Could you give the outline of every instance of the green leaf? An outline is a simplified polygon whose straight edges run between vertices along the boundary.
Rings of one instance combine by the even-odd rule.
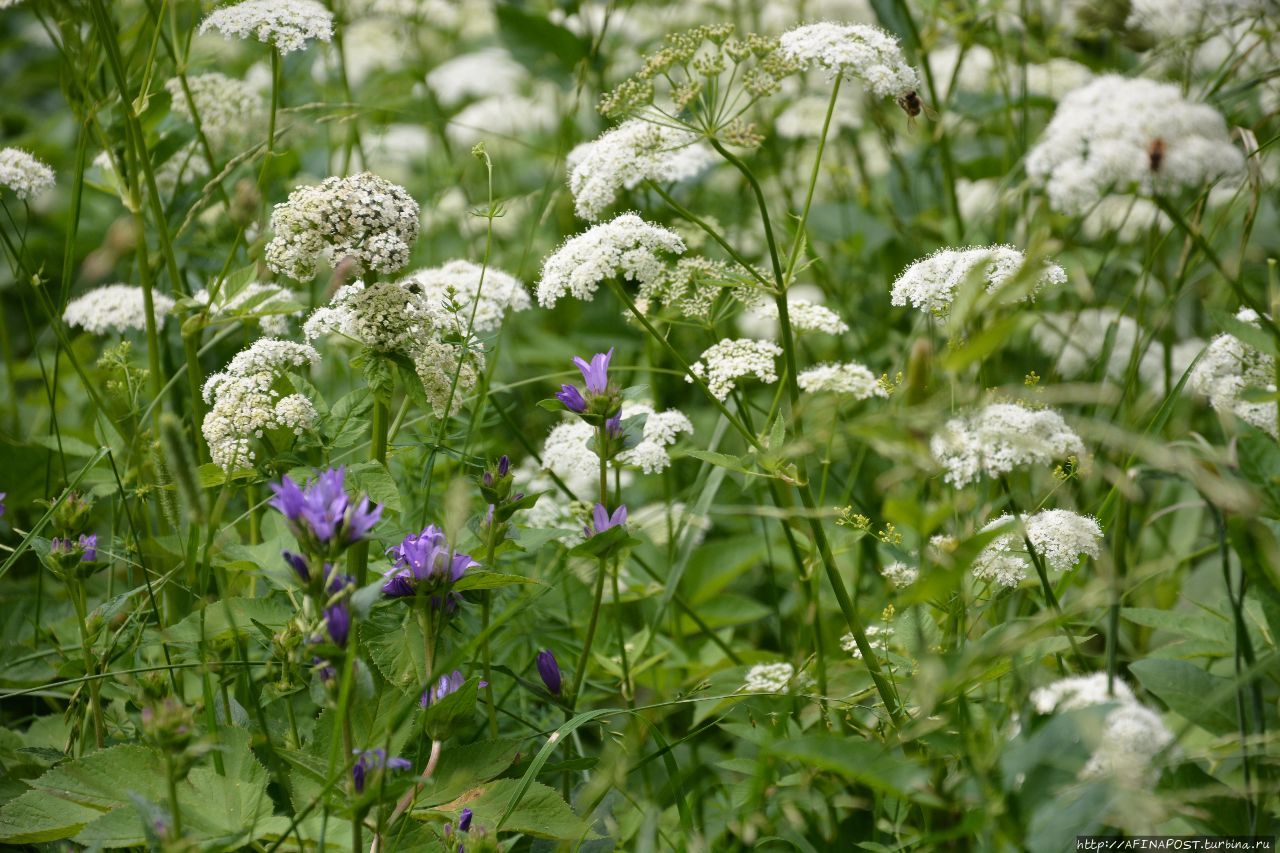
[[[1224,619],[1202,611],[1190,611],[1182,610],[1174,611],[1149,608],[1122,608],[1121,615],[1132,623],[1170,632],[1181,637],[1193,638],[1210,641],[1228,648],[1234,647],[1234,632],[1232,626]]]
[[[584,40],[566,28],[550,21],[545,15],[530,12],[511,2],[499,2],[496,7],[500,38],[515,58],[537,75],[553,74],[562,80],[568,80],[578,63],[587,56],[587,46]]]
[[[428,806],[453,800],[469,790],[501,774],[514,762],[520,751],[520,740],[491,740],[453,746],[443,751],[434,775],[432,788],[418,798],[418,804]]]
[[[928,773],[925,768],[915,765],[899,752],[890,750],[869,741],[848,737],[823,734],[815,734],[776,742],[769,747],[770,752],[780,757],[801,763],[806,766],[835,772],[842,776],[893,796],[911,799],[936,799],[925,794],[928,784]]]
[[[641,543],[638,539],[631,537],[625,526],[619,525],[605,530],[590,537],[570,550],[570,555],[577,557],[593,557],[599,559],[605,559],[618,553]]]
[[[0,843],[17,845],[41,843],[71,837],[84,826],[102,815],[102,811],[78,805],[37,790],[29,790],[0,808]]]
[[[197,470],[197,478],[201,487],[206,489],[219,487],[236,482],[240,482],[253,479],[258,475],[251,469],[243,468],[228,472],[213,463],[203,463]]]
[[[1145,659],[1131,664],[1130,670],[1146,690],[1155,695],[1173,711],[1214,734],[1223,734],[1237,730],[1238,724],[1233,709],[1233,692],[1227,679],[1212,675],[1188,661],[1160,659]]]
[[[1237,456],[1241,473],[1261,491],[1265,503],[1262,514],[1272,518],[1280,518],[1280,445],[1266,433],[1254,427],[1242,423],[1237,446]]]
[[[471,676],[460,687],[427,707],[425,714],[425,731],[434,740],[443,741],[452,735],[458,723],[467,719],[474,715],[478,694],[479,676]]]
[[[197,643],[202,639],[201,624],[202,613],[204,620],[203,639],[212,640],[231,636],[235,633],[252,632],[254,621],[263,624],[274,630],[282,629],[293,613],[288,605],[274,598],[229,598],[209,605],[201,611],[191,613],[167,631],[167,640],[176,643]]]
[[[484,571],[469,571],[453,587],[456,591],[481,590],[495,589],[518,584],[536,584],[541,582],[534,579],[518,575]]]
[[[387,509],[397,512],[402,510],[401,495],[393,477],[382,463],[370,460],[346,467],[346,484],[350,492],[367,494],[370,500],[383,506]]]
[[[577,816],[557,792],[542,783],[532,782],[503,822],[502,829],[547,839],[577,841],[593,837],[589,825]],[[500,779],[466,792],[451,803],[432,810],[452,813],[454,817],[465,807],[473,811],[473,825],[493,829],[513,798],[519,795],[522,787],[520,779]]]
[[[368,389],[361,387],[340,398],[332,407],[329,417],[325,419],[322,432],[328,437],[332,447],[337,448],[348,447],[369,434],[368,417],[373,405],[373,399]]]
[[[359,634],[368,651],[370,660],[386,680],[406,692],[415,693],[419,691],[424,678],[425,667],[424,636],[416,618],[412,617],[411,610],[400,602],[392,602],[388,605],[373,608],[367,619],[359,623]]]
[[[768,476],[748,467],[744,461],[738,457],[717,452],[697,450],[687,450],[684,455],[691,457],[710,464],[743,474],[757,476]]]

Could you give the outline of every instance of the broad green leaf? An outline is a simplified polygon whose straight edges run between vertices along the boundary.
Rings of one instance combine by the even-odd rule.
[[[468,572],[454,584],[454,589],[458,591],[495,589],[513,585],[528,584],[536,584],[541,582],[534,579],[519,575],[475,570]]]
[[[397,601],[388,605],[373,608],[367,619],[359,623],[358,632],[374,665],[386,680],[402,690],[413,693],[419,692],[425,679],[425,639],[418,621],[412,616],[410,608]]]
[[[814,734],[776,742],[768,748],[771,753],[806,766],[835,772],[844,777],[897,797],[933,800],[926,792],[928,784],[928,773],[926,769],[916,765],[899,752],[888,750],[879,744],[857,738],[824,734]]]
[[[329,438],[331,446],[338,448],[349,446],[363,438],[367,438],[369,432],[368,417],[373,405],[373,398],[367,388],[361,387],[340,398],[332,407],[330,414],[324,421],[322,432]]]
[[[402,510],[401,496],[394,479],[383,464],[376,461],[367,461],[346,467],[346,484],[348,491],[354,494],[366,494],[372,502],[383,505],[386,509],[398,512]]]
[[[1146,659],[1130,664],[1130,670],[1146,690],[1155,695],[1173,711],[1214,734],[1223,734],[1237,730],[1238,724],[1234,710],[1233,692],[1229,680],[1208,673],[1190,662],[1178,660]]]
[[[533,781],[502,824],[503,831],[514,831],[541,838],[570,841],[577,841],[593,837],[589,825],[576,815],[555,789]],[[462,808],[470,808],[473,812],[473,825],[493,829],[513,798],[518,795],[521,788],[521,779],[499,779],[466,792],[452,802],[432,809],[451,813],[455,818]]]
[[[428,806],[453,800],[465,792],[501,774],[514,762],[520,751],[520,740],[491,740],[454,746],[442,751],[432,787],[418,798],[419,805]]]
[[[166,632],[167,639],[176,643],[196,643],[200,641],[231,636],[235,633],[255,633],[253,622],[257,622],[276,630],[281,629],[293,614],[289,606],[276,598],[231,598],[209,604],[203,611],[204,622],[202,635],[201,626],[201,611],[191,613]]]

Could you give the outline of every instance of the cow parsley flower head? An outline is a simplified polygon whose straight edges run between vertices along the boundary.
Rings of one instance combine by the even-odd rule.
[[[455,56],[439,64],[426,75],[426,83],[442,106],[452,109],[468,100],[515,94],[529,77],[528,71],[503,48],[490,47]]]
[[[856,362],[822,364],[802,371],[796,377],[801,391],[808,393],[832,393],[850,396],[858,400],[864,400],[874,396],[887,397],[888,393],[868,368]]]
[[[1198,190],[1210,182],[1241,176],[1245,157],[1231,142],[1224,117],[1211,107],[1185,99],[1177,85],[1107,74],[1064,96],[1039,142],[1027,155],[1026,170],[1033,182],[1045,186],[1053,209],[1072,215],[1082,214],[1110,192],[1148,195],[1185,189]]]
[[[294,292],[273,283],[251,282],[232,295],[227,295],[225,288],[219,291],[216,298],[211,298],[208,290],[203,288],[192,295],[193,301],[208,306],[210,316],[216,318],[252,318],[257,320],[264,334],[274,337],[282,337],[288,334],[289,326],[288,317],[300,315],[296,307],[301,299]]]
[[[722,401],[726,399],[736,386],[736,380],[754,375],[759,381],[769,384],[777,381],[776,360],[784,352],[778,345],[770,341],[747,339],[731,339],[725,338],[703,352],[699,360],[690,367],[694,375],[704,380],[713,396]],[[693,382],[692,377],[686,376],[686,381]]]
[[[675,409],[657,412],[648,403],[632,403],[623,405],[622,418],[626,418],[641,414],[646,415],[640,440],[635,446],[618,454],[617,461],[622,464],[638,466],[645,474],[659,473],[671,465],[668,448],[676,442],[680,433],[693,433],[693,425],[687,416]]]
[[[751,667],[746,674],[741,690],[750,693],[785,693],[790,689],[796,678],[795,670],[792,664],[784,662],[769,664],[758,664]]]
[[[841,334],[848,331],[849,326],[836,312],[818,303],[802,299],[788,299],[788,313],[791,326],[794,332],[819,332],[829,334]],[[778,307],[775,302],[765,302],[756,310],[763,319],[770,320],[777,320],[779,316]]]
[[[899,561],[894,561],[883,567],[881,574],[896,589],[901,589],[911,585],[918,579],[918,569]]]
[[[677,234],[665,228],[648,223],[633,213],[625,213],[610,221],[599,224],[570,239],[545,260],[537,290],[537,298],[540,306],[552,308],[566,294],[585,301],[593,298],[601,282],[616,277],[625,277],[644,287],[665,275],[667,267],[663,254],[683,254],[686,245]]]
[[[11,190],[19,199],[26,201],[53,187],[55,183],[55,173],[51,168],[27,152],[20,149],[9,147],[0,150],[0,186]]]
[[[1274,357],[1259,350],[1229,333],[1222,333],[1214,337],[1188,377],[1186,389],[1207,397],[1211,406],[1220,413],[1230,413],[1280,439],[1280,428],[1277,421],[1277,403],[1273,400],[1250,400],[1245,392],[1252,390],[1275,394],[1276,370]],[[1260,329],[1259,315],[1251,309],[1243,309],[1235,317],[1241,322]]]
[[[125,284],[111,284],[96,288],[70,302],[64,310],[63,319],[69,326],[80,327],[94,335],[121,334],[133,330],[144,330],[146,326],[146,312],[143,288]],[[163,294],[152,292],[152,304],[156,323],[158,327],[175,306],[174,300]]]
[[[908,305],[940,317],[948,315],[959,286],[972,276],[981,276],[986,283],[986,293],[995,294],[1020,274],[1026,262],[1024,252],[1005,244],[992,246],[941,250],[908,266],[892,285],[891,304],[900,307]],[[1039,289],[1047,285],[1060,285],[1066,282],[1066,273],[1057,263],[1045,262],[1031,290],[1022,299],[1032,301]]]
[[[697,320],[707,320],[718,296],[727,290],[741,283],[725,262],[701,257],[684,257],[666,269],[664,274],[647,282],[640,287],[636,303],[641,311],[649,312],[660,306],[675,310],[685,317]]]
[[[894,634],[894,627],[889,624],[878,625],[873,624],[866,627],[865,633],[868,644],[877,657],[883,657],[888,651],[890,642]],[[841,648],[850,654],[853,659],[862,660],[863,656],[852,633],[845,633],[840,639]]]
[[[215,72],[186,77],[191,97],[189,102],[180,78],[172,78],[164,84],[170,95],[174,113],[189,123],[194,123],[191,108],[191,101],[200,120],[201,129],[212,145],[218,146],[249,133],[264,113],[264,102],[260,93],[249,83]]]
[[[825,22],[800,26],[786,32],[779,38],[779,52],[784,56],[807,67],[817,65],[835,76],[860,79],[877,97],[904,98],[920,87],[917,71],[906,62],[897,39],[880,29],[868,25]]]
[[[693,433],[693,426],[688,417],[678,410],[655,411],[652,404],[627,401],[623,405],[619,416],[624,421],[642,414],[646,417],[638,444],[617,454],[613,460],[615,465],[636,467],[646,474],[659,473],[671,465],[669,450],[682,433]],[[592,446],[596,430],[591,424],[579,419],[565,420],[553,427],[545,442],[542,456],[544,468],[562,478],[573,492],[586,494],[598,476],[600,463],[599,458]]]
[[[347,257],[354,259],[358,271],[371,270],[386,274],[398,272],[408,262],[410,250],[419,233],[419,206],[404,189],[366,171],[347,178],[330,177],[318,185],[300,187],[292,192],[287,201],[276,205],[271,216],[271,228],[276,234],[267,246],[265,256],[269,269],[299,281],[306,281],[315,277],[319,260],[335,263]]]
[[[986,406],[968,417],[952,419],[930,440],[931,453],[946,470],[944,479],[953,486],[962,487],[984,476],[998,477],[1020,467],[1044,465],[1084,453],[1083,442],[1058,413],[1050,409],[1030,409],[1016,404],[998,403]]]
[[[1026,534],[1015,524],[1011,525],[1012,517],[1006,514],[983,526],[982,532],[1010,525],[1013,529],[994,537],[974,559],[972,570],[975,578],[1008,587],[1018,586],[1033,566],[1031,555],[1026,551],[1026,539],[1030,541],[1038,557],[1042,559],[1049,570],[1061,572],[1072,570],[1082,557],[1098,558],[1103,534],[1096,519],[1066,510],[1054,509],[1020,517]]]
[[[212,29],[219,31],[227,38],[254,38],[275,48],[283,55],[304,48],[310,40],[330,41],[333,35],[333,14],[317,0],[244,0],[239,3],[217,9],[209,14],[200,25],[199,31],[202,35]]]
[[[694,178],[716,161],[715,153],[688,130],[632,119],[604,133],[595,141],[578,146],[569,155],[569,185],[579,217],[595,222],[614,203],[621,189],[632,189],[648,179],[663,184]]]
[[[264,438],[269,431],[298,435],[315,426],[319,416],[310,400],[300,394],[286,394],[281,388],[289,371],[311,366],[319,361],[319,353],[309,345],[269,338],[262,338],[235,356],[223,371],[209,376],[203,388],[203,398],[210,407],[201,428],[214,464],[228,471],[252,465],[255,459],[254,440]]]
[[[1158,714],[1140,703],[1121,679],[1113,679],[1113,690],[1108,690],[1108,674],[1100,672],[1085,676],[1069,677],[1032,691],[1030,699],[1039,714],[1064,712],[1102,705],[1114,705],[1113,709],[1107,713],[1097,745],[1079,775],[1082,780],[1111,780],[1131,788],[1151,788],[1158,780],[1162,770],[1154,761],[1173,745],[1175,738]]]
[[[1131,0],[1126,25],[1129,29],[1145,31],[1163,40],[1174,40],[1194,36],[1266,13],[1270,4],[1270,0]]]
[[[440,267],[422,269],[410,274],[399,284],[403,287],[416,287],[432,317],[434,325],[439,328],[455,327],[458,333],[465,333],[474,313],[473,332],[493,332],[500,327],[508,311],[517,312],[527,310],[532,302],[521,281],[508,273],[492,267],[486,268],[466,260],[451,260]]]

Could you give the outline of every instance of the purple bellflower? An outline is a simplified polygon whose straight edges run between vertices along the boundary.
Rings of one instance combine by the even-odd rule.
[[[585,396],[575,385],[563,384],[561,390],[555,396],[568,410],[580,414],[587,412],[596,398],[611,396],[608,369],[615,349],[611,348],[608,352],[594,354],[589,362],[580,357],[575,356],[573,360],[583,377],[586,392]],[[607,401],[604,410],[594,406],[594,414],[609,414],[608,409],[613,407],[617,401]]]
[[[418,534],[409,534],[400,544],[389,549],[387,553],[394,558],[393,568],[386,574],[382,592],[389,597],[409,597],[417,595],[420,588],[429,595],[432,606],[443,608],[450,613],[456,610],[461,596],[449,590],[468,570],[478,565],[469,555],[452,552],[443,532],[432,524]]]
[[[420,704],[421,708],[427,708],[460,689],[465,684],[466,679],[458,669],[453,672],[442,676],[424,691],[420,698]],[[487,687],[488,683],[480,680],[479,687]]]
[[[561,672],[554,654],[549,650],[541,650],[536,657],[536,664],[540,677],[550,693],[555,696],[561,695],[563,685]]]
[[[97,557],[97,534],[81,534],[75,542],[69,537],[52,539],[50,543],[51,554],[69,556],[77,553],[81,555],[81,562],[94,562]]]
[[[381,517],[382,505],[372,505],[366,495],[354,503],[344,488],[345,470],[340,467],[321,472],[317,478],[303,487],[286,475],[280,482],[271,484],[274,495],[269,504],[284,515],[291,529],[300,542],[317,545],[317,550],[328,552],[338,551],[366,537]]]
[[[400,757],[387,758],[385,750],[379,748],[371,750],[356,750],[352,753],[358,757],[352,768],[352,777],[356,793],[362,793],[370,776],[375,772],[383,770],[399,771],[409,769],[412,765],[408,760]]]
[[[621,505],[610,515],[607,509],[603,504],[597,503],[592,511],[592,521],[584,527],[585,537],[590,538],[611,528],[623,525],[627,519],[627,508],[625,504]]]

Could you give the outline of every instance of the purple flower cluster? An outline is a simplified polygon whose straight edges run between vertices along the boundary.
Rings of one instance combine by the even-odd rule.
[[[358,757],[352,767],[352,779],[356,793],[362,793],[371,775],[382,770],[400,771],[409,769],[412,765],[408,760],[400,757],[387,757],[385,750],[378,748],[364,751],[357,750],[352,753]]]
[[[452,613],[457,609],[461,599],[460,594],[451,591],[451,587],[471,568],[478,565],[469,555],[454,552],[441,530],[432,524],[418,534],[411,534],[386,552],[393,557],[393,566],[386,574],[382,590],[385,595],[395,598],[412,597],[422,594],[428,597],[431,606]]]
[[[274,494],[269,505],[281,511],[305,552],[335,554],[366,537],[381,517],[382,505],[372,505],[367,496],[362,496],[357,503],[345,492],[345,471],[340,467],[322,472],[317,478],[303,487],[286,475],[278,484],[270,484]]]
[[[60,538],[56,537],[50,541],[50,552],[54,555],[62,557],[68,557],[80,554],[80,562],[94,562],[97,558],[97,542],[98,538],[96,534],[81,534],[74,542],[70,537]]]
[[[611,348],[608,352],[595,354],[589,362],[580,357],[574,357],[573,361],[582,374],[586,391],[585,395],[574,385],[564,383],[555,396],[568,410],[581,415],[585,414],[608,418],[616,416],[620,409],[621,402],[617,389],[609,382],[608,369],[615,349]]]
[[[459,814],[456,830],[452,823],[446,823],[442,830],[442,834],[447,848],[452,853],[465,853],[465,847],[461,839],[454,839],[455,830],[460,835],[469,832],[473,817],[473,811],[469,808],[463,808]]]

